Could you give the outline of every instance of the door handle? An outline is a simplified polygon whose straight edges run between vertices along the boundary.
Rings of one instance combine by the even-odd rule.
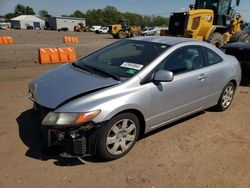
[[[204,80],[207,76],[207,75],[203,73],[199,75],[201,76],[198,77],[198,80]]]

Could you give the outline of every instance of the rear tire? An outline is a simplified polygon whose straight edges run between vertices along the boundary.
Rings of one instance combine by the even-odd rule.
[[[223,38],[222,34],[221,34],[217,32],[216,32],[212,34],[211,34],[208,40],[208,42],[214,45],[218,48],[221,48],[219,47],[223,46],[224,42],[223,44]]]
[[[237,42],[242,42],[249,34],[247,32],[243,31],[239,31],[239,32],[234,33],[230,39],[229,43],[230,41],[230,43]]]
[[[139,121],[136,115],[135,115],[131,113],[121,113],[110,120],[104,125],[100,128],[99,134],[97,142],[97,152],[98,156],[105,160],[112,160],[117,159],[123,156],[129,152],[132,148],[136,142],[138,138],[140,129]]]
[[[225,111],[231,104],[232,103],[235,91],[235,85],[231,82],[229,82],[224,88],[222,92],[220,97],[216,106],[216,109],[219,111]]]
[[[132,35],[132,37],[138,37],[139,36],[138,32],[133,32]]]
[[[119,31],[118,35],[119,39],[125,39],[126,37],[126,35],[124,31]]]

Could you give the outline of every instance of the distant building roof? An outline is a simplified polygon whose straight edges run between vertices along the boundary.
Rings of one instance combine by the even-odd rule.
[[[45,21],[33,15],[22,15],[18,16],[14,18],[11,19],[11,21],[28,21],[41,22],[45,22]]]
[[[67,19],[80,20],[85,20],[85,18],[69,17],[57,16],[51,18],[63,19]]]

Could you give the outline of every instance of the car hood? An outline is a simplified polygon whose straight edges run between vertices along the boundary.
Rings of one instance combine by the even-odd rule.
[[[73,67],[71,63],[66,65],[62,66],[44,74],[39,77],[31,82],[29,87],[29,91],[31,94],[35,102],[45,107],[49,108],[54,109],[67,100],[74,98],[80,95],[84,95],[86,93],[110,86],[120,83],[120,82],[111,78],[105,78],[95,75],[93,75],[80,69]]]

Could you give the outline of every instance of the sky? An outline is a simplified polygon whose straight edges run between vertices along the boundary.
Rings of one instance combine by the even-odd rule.
[[[138,13],[144,15],[157,15],[167,17],[169,16],[171,12],[179,11],[181,10],[188,9],[189,4],[194,3],[194,0],[0,0],[0,15],[4,15],[10,12],[14,12],[14,8],[18,3],[23,5],[32,7],[38,15],[39,10],[43,9],[48,11],[52,16],[58,16],[72,14],[75,10],[79,9],[80,11],[85,12],[90,9],[101,9],[108,5],[116,7],[119,11],[124,12],[131,12]],[[235,8],[242,15],[244,20],[250,21],[250,0],[241,0],[240,6]],[[234,2],[236,0],[231,0]]]

